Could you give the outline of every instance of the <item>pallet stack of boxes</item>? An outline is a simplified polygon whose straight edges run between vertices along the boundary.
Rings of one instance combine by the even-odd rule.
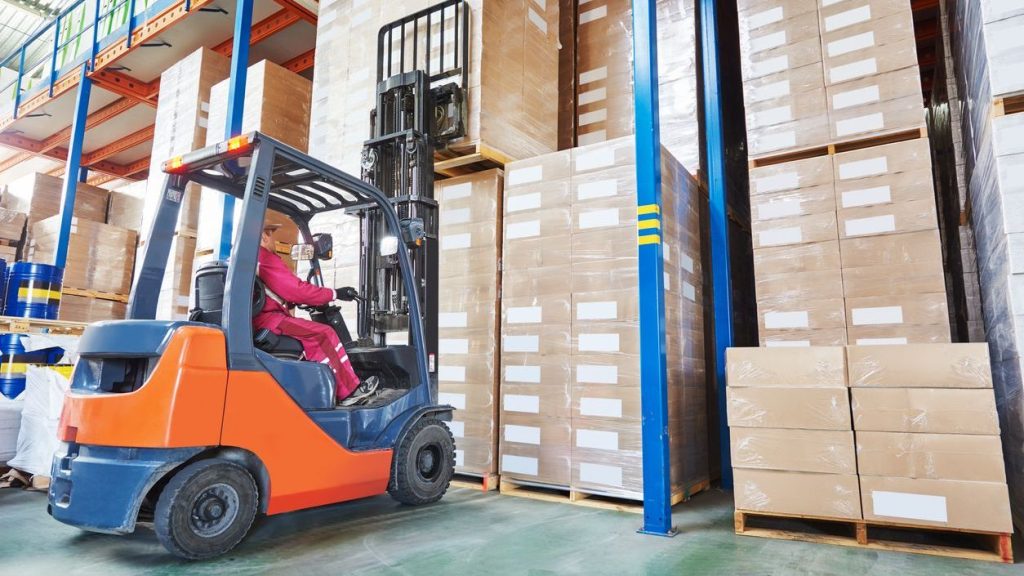
[[[9,265],[17,260],[18,254],[24,240],[27,217],[25,213],[0,207],[0,257]]]
[[[751,156],[750,185],[754,252],[761,344],[772,346],[949,342],[950,332],[928,138],[920,138],[924,120],[910,6],[894,0],[823,2],[816,0],[746,0],[740,3],[740,23],[748,133]]]

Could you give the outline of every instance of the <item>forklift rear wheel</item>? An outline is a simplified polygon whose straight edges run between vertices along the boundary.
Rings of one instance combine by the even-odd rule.
[[[420,420],[405,434],[395,455],[396,461],[393,477],[388,491],[394,499],[404,504],[417,505],[431,503],[440,500],[449,487],[454,471],[455,459],[453,435],[442,421],[432,418],[425,418]]]
[[[254,479],[246,469],[235,463],[220,459],[209,459],[195,462],[185,467],[172,477],[160,495],[155,512],[154,524],[158,539],[173,555],[192,560],[207,559],[226,553],[243,539],[252,525],[258,506],[258,492]]]

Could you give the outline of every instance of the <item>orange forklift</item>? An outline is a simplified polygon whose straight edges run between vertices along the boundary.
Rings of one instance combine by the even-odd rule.
[[[377,98],[371,137],[363,147],[362,179],[351,176],[259,133],[250,133],[165,162],[166,181],[131,296],[127,320],[96,323],[85,331],[59,425],[61,447],[53,461],[48,511],[57,520],[89,531],[130,534],[139,522],[152,523],[160,542],[174,555],[190,559],[210,558],[228,552],[244,538],[258,513],[271,515],[388,493],[404,505],[437,502],[448,489],[454,470],[454,440],[445,422],[451,420],[453,407],[438,404],[436,360],[437,342],[438,209],[432,193],[434,148],[464,134],[465,49],[456,69],[430,71],[430,67],[394,70],[378,56]],[[311,318],[335,328],[359,377],[378,376],[381,392],[370,403],[348,407],[336,406],[334,377],[325,364],[302,361],[299,341],[252,327],[252,319],[267,296],[257,276],[257,254],[266,214],[271,209],[292,218],[305,242],[293,248],[293,256],[310,261],[309,281],[323,285],[318,260],[332,258],[332,237],[310,232],[310,221],[319,214],[342,211],[361,221],[358,327],[353,337],[336,305],[307,310]],[[230,260],[210,262],[196,272],[196,305],[189,321],[154,320],[158,298],[185,189],[189,182],[233,196],[243,202]],[[393,30],[452,21],[464,47],[468,20],[465,2],[450,0],[382,28],[377,54],[392,54]],[[407,344],[388,344],[388,334],[407,333]]]

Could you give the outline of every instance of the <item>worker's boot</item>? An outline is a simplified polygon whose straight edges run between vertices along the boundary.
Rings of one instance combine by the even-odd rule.
[[[341,401],[341,406],[350,406],[365,403],[376,395],[379,385],[379,378],[376,376],[371,376],[361,382],[357,388],[348,397]]]

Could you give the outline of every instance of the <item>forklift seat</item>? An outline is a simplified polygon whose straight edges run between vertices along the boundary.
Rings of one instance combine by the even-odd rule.
[[[279,335],[272,332],[268,329],[264,328],[258,330],[254,336],[254,343],[257,348],[279,358],[294,360],[300,360],[305,352],[302,343],[297,339],[284,335]]]

